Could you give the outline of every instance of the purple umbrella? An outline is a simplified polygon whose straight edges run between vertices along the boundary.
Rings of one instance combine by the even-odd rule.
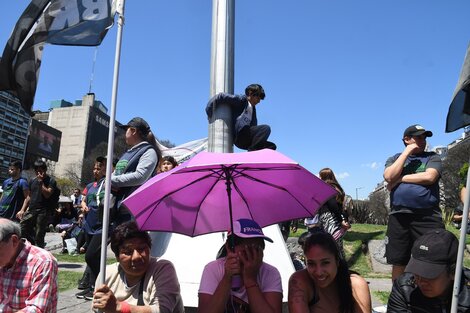
[[[265,149],[260,151],[240,153],[214,153],[202,152],[170,171],[156,176],[143,185],[125,200],[124,204],[130,209],[141,229],[146,230],[173,232],[193,236],[232,229],[233,221],[242,218],[253,219],[262,227],[288,220],[314,216],[319,208],[330,198],[336,194],[335,190],[297,163],[276,151]]]

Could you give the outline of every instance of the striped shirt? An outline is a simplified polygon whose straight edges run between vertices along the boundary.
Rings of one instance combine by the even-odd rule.
[[[0,312],[6,313],[21,310],[24,312],[40,312],[55,313],[57,310],[57,277],[58,267],[56,259],[48,252],[42,249],[32,245],[27,241],[23,239],[24,245],[12,267],[8,268],[0,268]]]

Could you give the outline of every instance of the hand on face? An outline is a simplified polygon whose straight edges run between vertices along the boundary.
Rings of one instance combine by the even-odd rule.
[[[46,175],[47,174],[43,171],[38,171],[36,172],[37,178],[38,180],[42,182],[44,179]]]
[[[417,153],[421,151],[421,149],[418,145],[418,144],[414,142],[412,143],[408,145],[407,145],[405,149],[411,154],[413,154]]]
[[[225,275],[229,277],[231,277],[234,275],[240,274],[241,272],[241,265],[239,257],[237,253],[232,251],[228,249],[224,267],[225,269]]]
[[[242,246],[244,247],[238,253],[242,266],[242,274],[245,282],[249,280],[256,280],[259,270],[263,260],[263,249],[259,244],[253,243]]]

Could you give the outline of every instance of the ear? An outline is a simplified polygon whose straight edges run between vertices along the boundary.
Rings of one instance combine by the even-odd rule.
[[[14,234],[12,236],[11,234],[11,239],[14,247],[16,248],[19,244],[21,240],[21,239],[18,235]]]

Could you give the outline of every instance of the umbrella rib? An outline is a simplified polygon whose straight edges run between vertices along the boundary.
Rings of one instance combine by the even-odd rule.
[[[201,206],[202,204],[210,193],[214,188],[219,181],[221,181],[221,179],[220,179],[223,175],[223,170],[221,169],[216,171],[212,169],[210,170],[214,172],[214,174],[218,174],[218,179],[214,181],[214,182],[210,188],[208,190],[204,196],[201,200],[197,207],[198,207],[197,211],[196,212],[196,217],[192,228],[192,232],[194,233],[197,223],[199,216],[199,211],[201,210]]]
[[[173,190],[153,203],[149,204],[148,208],[157,206],[168,197],[175,193],[176,193],[200,181],[207,179],[207,178],[215,175],[219,177],[223,175],[216,173],[219,172],[212,169],[209,169],[210,173],[195,180],[177,189]],[[142,211],[135,215],[136,218],[148,211],[146,210],[142,210]]]
[[[234,170],[237,174],[237,176],[241,176],[256,182],[267,185],[269,186],[283,191],[290,195],[304,210],[310,214],[307,208],[290,192],[285,188],[265,181],[263,181],[248,174],[244,173],[246,169],[239,170],[235,168],[234,169]],[[248,208],[248,206],[247,202],[245,198],[239,190],[234,181],[233,180],[234,188],[236,189],[240,196],[247,205]],[[260,170],[266,170],[264,169],[257,169]],[[251,168],[250,171],[252,170]]]

